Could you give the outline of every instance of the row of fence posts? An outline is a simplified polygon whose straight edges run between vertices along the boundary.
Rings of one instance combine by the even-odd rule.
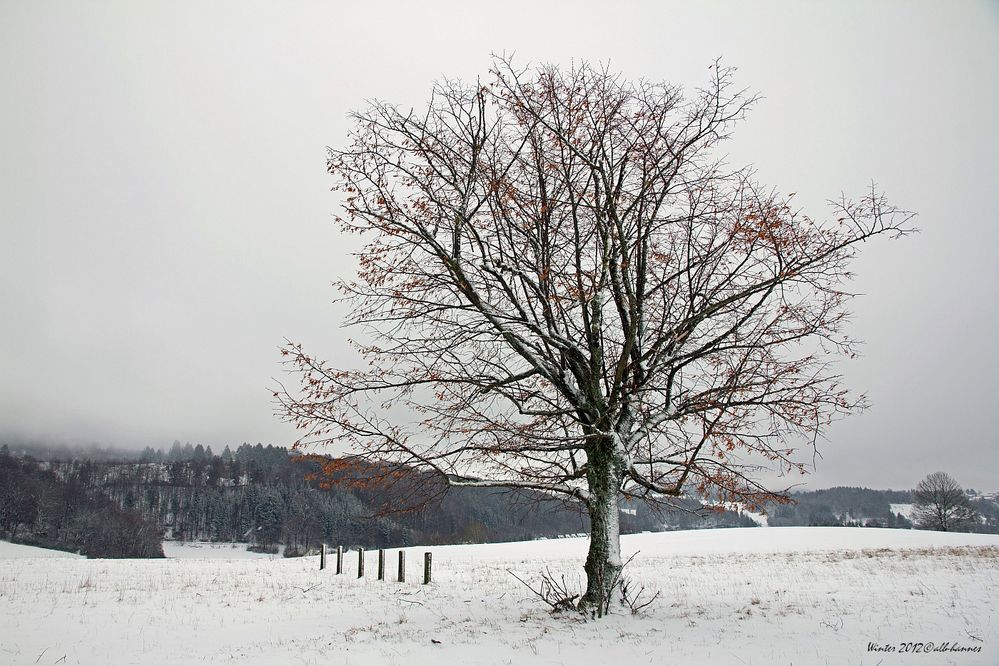
[[[423,585],[431,584],[432,574],[432,552],[424,552],[424,568]],[[398,553],[398,561],[397,582],[405,582],[406,576],[406,566],[405,551],[401,550]],[[377,580],[385,580],[385,549],[378,549],[378,563]],[[343,559],[344,553],[342,545],[336,547],[336,575],[343,574]],[[363,548],[358,548],[358,578],[362,578],[364,574],[365,559],[364,558],[365,552]],[[320,554],[320,570],[324,570],[326,566],[327,554],[327,546],[322,544]]]

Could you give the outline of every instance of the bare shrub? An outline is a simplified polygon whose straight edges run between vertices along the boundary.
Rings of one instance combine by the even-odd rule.
[[[578,600],[582,594],[571,590],[563,575],[557,579],[548,568],[542,575],[540,584],[536,588],[509,569],[509,574],[515,578],[536,596],[549,606],[553,614],[568,611],[577,611]]]
[[[553,614],[568,611],[576,611],[593,618],[598,618],[608,614],[613,596],[608,593],[598,605],[583,604],[579,601],[583,595],[573,590],[567,582],[564,575],[556,578],[548,568],[542,573],[540,583],[536,587],[508,569],[508,573],[515,578],[550,608]],[[634,553],[620,568],[605,589],[619,591],[621,605],[628,608],[633,616],[651,605],[659,596],[659,591],[648,598],[646,588],[623,576],[623,572],[638,553]]]
[[[660,594],[659,590],[649,598],[643,601],[643,596],[646,592],[645,586],[639,586],[628,579],[622,579],[620,584],[621,604],[629,608],[632,615],[636,615],[656,601]]]

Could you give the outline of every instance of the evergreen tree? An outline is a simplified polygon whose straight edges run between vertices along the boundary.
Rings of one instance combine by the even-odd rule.
[[[184,459],[183,450],[179,441],[180,440],[175,440],[172,445],[167,456],[166,461],[171,463],[180,461]]]
[[[284,518],[284,506],[280,495],[274,491],[267,491],[256,508],[255,541],[260,544],[267,545],[277,543],[281,537]]]

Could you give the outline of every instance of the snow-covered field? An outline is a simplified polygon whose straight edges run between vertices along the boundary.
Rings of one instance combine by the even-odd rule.
[[[903,504],[894,504],[890,504],[890,510],[892,514],[900,514],[908,520],[913,520],[912,511],[913,506],[911,503]]]
[[[163,541],[164,554],[168,558],[191,559],[221,559],[225,560],[238,559],[281,559],[280,555],[251,552],[247,550],[247,543],[222,543]]]
[[[368,553],[365,579],[356,578],[356,553],[347,554],[344,575],[318,571],[318,559],[246,558],[242,549],[168,546],[173,559],[138,561],[84,560],[0,543],[0,664],[84,664],[247,663],[266,664],[645,664],[999,664],[999,536],[850,528],[758,528],[633,535],[622,539],[625,555],[639,552],[627,570],[632,579],[661,596],[638,617],[619,609],[605,620],[585,621],[576,616],[553,617],[507,570],[534,581],[546,567],[575,585],[582,583],[583,539],[434,548],[434,583],[420,586],[423,547],[407,549],[410,583],[394,583],[396,551],[388,551],[389,582],[375,580],[376,553]],[[957,646],[974,652],[924,652],[932,642],[932,649]],[[894,652],[869,651],[871,643]],[[229,550],[235,559],[220,559]]]

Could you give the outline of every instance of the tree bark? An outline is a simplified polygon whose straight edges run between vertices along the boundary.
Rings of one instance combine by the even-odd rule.
[[[618,498],[623,469],[623,460],[615,448],[613,439],[600,439],[588,453],[588,479],[590,494],[588,508],[591,525],[589,549],[584,568],[587,575],[587,590],[580,602],[580,610],[594,611],[601,617],[607,609],[614,589],[619,579],[623,565],[620,549],[620,536]]]

